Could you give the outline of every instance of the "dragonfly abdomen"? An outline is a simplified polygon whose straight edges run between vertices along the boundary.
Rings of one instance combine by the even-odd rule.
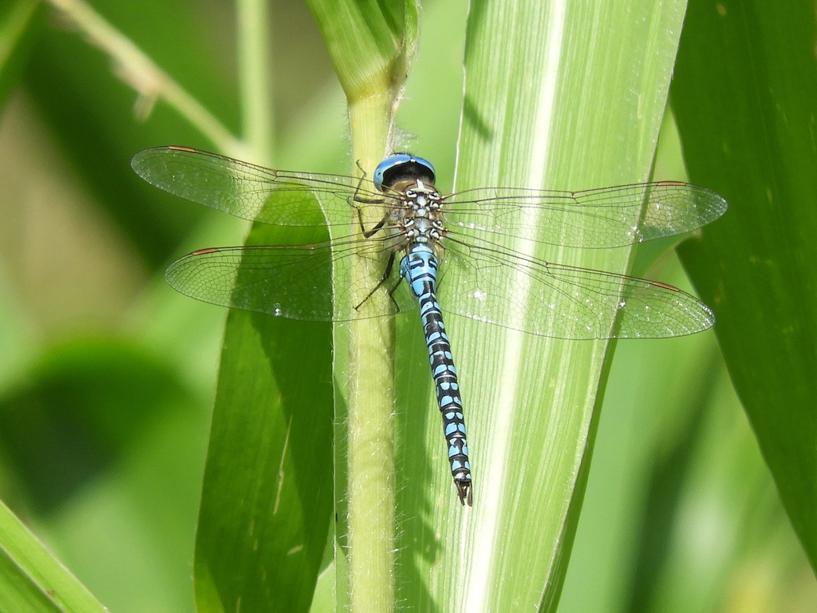
[[[462,504],[472,505],[472,484],[462,403],[457,376],[450,345],[439,305],[436,298],[436,280],[438,261],[431,247],[425,244],[415,244],[401,261],[401,275],[406,279],[419,303],[425,338],[429,353],[429,360],[439,408],[441,413],[451,471]]]

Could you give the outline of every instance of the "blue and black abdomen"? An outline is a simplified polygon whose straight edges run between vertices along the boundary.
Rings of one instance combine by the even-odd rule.
[[[424,244],[415,244],[401,262],[401,274],[409,284],[413,293],[419,301],[421,316],[438,403],[442,417],[451,470],[461,503],[472,505],[472,487],[462,403],[451,348],[436,295],[436,278],[438,263],[432,249]]]

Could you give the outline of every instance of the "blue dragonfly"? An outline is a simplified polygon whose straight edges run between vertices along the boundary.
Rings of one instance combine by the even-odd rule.
[[[170,285],[183,294],[217,305],[308,321],[340,321],[385,316],[419,308],[455,486],[461,504],[473,504],[472,481],[460,388],[438,296],[438,279],[450,300],[444,304],[447,312],[536,335],[566,339],[661,338],[692,334],[710,328],[716,320],[710,308],[693,296],[664,283],[539,260],[534,256],[505,247],[509,240],[524,247],[542,243],[580,248],[612,248],[693,231],[719,218],[728,209],[725,199],[709,189],[679,182],[662,182],[617,186],[574,192],[495,187],[471,189],[444,196],[435,187],[435,170],[428,160],[402,153],[385,158],[371,178],[272,170],[191,148],[170,146],[143,150],[132,159],[133,169],[146,181],[170,193],[248,220],[272,225],[328,228],[331,240],[314,244],[210,248],[193,252],[172,263],[165,274]],[[377,278],[354,277],[352,271],[352,257],[367,258],[383,267]],[[366,207],[377,207],[373,224],[364,222]],[[543,227],[531,227],[532,217],[553,220]]]

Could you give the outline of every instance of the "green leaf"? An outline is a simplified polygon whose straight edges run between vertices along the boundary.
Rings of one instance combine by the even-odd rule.
[[[306,611],[309,606],[324,553],[332,507],[332,448],[331,327],[327,324],[294,322],[263,315],[231,310],[228,316],[204,483],[196,548],[196,596],[199,611],[228,611],[240,606],[255,610]],[[312,229],[288,230],[256,223],[246,242],[250,245],[281,244],[284,236],[295,245],[322,239]],[[329,278],[325,280],[325,293],[332,294]],[[237,286],[241,287],[243,271],[239,271]]]
[[[267,316],[231,311],[228,317],[226,342],[223,351],[203,491],[196,548],[196,590],[198,611],[229,611],[240,605],[248,610],[299,611],[308,610],[323,555],[332,509],[332,406],[329,344],[332,335],[330,325],[286,321]]]
[[[418,31],[418,6],[416,0],[309,0],[308,5],[321,30],[338,77],[351,104],[362,98],[385,95],[392,99],[402,88],[416,44]]]
[[[42,352],[20,380],[0,397],[0,434],[7,498],[49,542],[95,595],[112,607],[132,606],[153,609],[164,604],[177,610],[189,602],[189,563],[199,491],[198,477],[203,460],[202,440],[206,433],[202,412],[190,409],[198,404],[163,358],[137,344],[103,338],[75,338]],[[143,582],[160,573],[164,580],[145,589]]]
[[[817,192],[817,150],[814,145],[814,101],[817,96],[817,75],[814,69],[814,6],[812,2],[763,3],[726,1],[716,4],[691,1],[684,30],[672,98],[691,179],[721,192],[732,204],[728,216],[703,233],[704,240],[687,243],[681,250],[683,261],[703,298],[714,307],[718,320],[716,331],[733,381],[790,518],[813,566],[817,569],[817,421],[814,410],[817,393],[817,311],[815,306],[817,209],[813,206]]]
[[[106,610],[66,568],[62,566],[11,512],[4,504],[0,503],[0,600],[4,610],[20,613],[49,613],[53,612],[68,613],[87,613]]]
[[[672,580],[692,591],[698,587],[684,582],[667,569],[666,561],[671,540],[684,532],[676,528],[678,498],[690,471],[685,469],[696,460],[694,441],[701,437],[699,423],[704,406],[715,414],[722,407],[713,401],[713,381],[724,382],[725,370],[716,368],[718,354],[713,332],[680,339],[628,342],[618,345],[607,388],[597,441],[593,451],[593,465],[559,612],[652,610],[646,604]],[[662,265],[660,278],[675,284],[683,283],[683,273],[673,257],[673,275]],[[687,552],[690,566],[700,567],[699,560]],[[687,531],[698,532],[698,524],[691,524]]]
[[[400,458],[399,500],[406,519],[401,525],[399,599],[417,610],[504,610],[510,602],[520,609],[555,610],[580,509],[595,425],[594,418],[610,349],[606,341],[572,342],[540,338],[457,318],[447,320],[462,387],[474,476],[474,508],[462,510],[451,483],[417,321],[398,320],[398,404],[404,453]],[[571,3],[505,3],[472,4],[466,40],[466,84],[460,140],[456,189],[500,185],[557,189],[580,189],[647,180],[663,114],[683,12],[683,3],[623,2]],[[545,260],[624,273],[630,260],[628,250],[593,251],[542,247],[533,254]],[[458,299],[441,288],[441,305]],[[559,219],[531,220],[531,224],[559,223]]]
[[[38,363],[28,371],[25,382],[6,392],[0,400],[0,445],[3,449],[6,469],[15,473],[26,486],[25,494],[30,506],[43,514],[54,512],[118,461],[154,421],[169,414],[189,399],[176,378],[160,360],[129,344],[110,340],[82,339],[64,343],[42,353]]]

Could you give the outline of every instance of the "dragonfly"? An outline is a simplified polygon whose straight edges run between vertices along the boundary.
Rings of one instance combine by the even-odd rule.
[[[246,220],[279,226],[328,228],[330,240],[308,244],[205,248],[182,257],[168,267],[165,278],[175,290],[204,302],[299,320],[338,322],[385,316],[419,308],[456,493],[463,506],[473,504],[473,485],[459,382],[442,311],[465,317],[535,335],[565,339],[664,338],[698,333],[715,324],[713,311],[694,296],[661,282],[545,261],[532,254],[539,243],[579,248],[613,248],[691,232],[719,218],[728,209],[725,199],[707,188],[680,182],[653,182],[569,192],[507,187],[476,188],[445,195],[437,191],[435,167],[425,159],[405,153],[392,154],[380,163],[371,178],[275,170],[187,147],[167,146],[143,150],[132,159],[132,168],[147,182],[172,194]],[[380,265],[383,273],[371,278],[353,275],[351,262],[356,256]]]

